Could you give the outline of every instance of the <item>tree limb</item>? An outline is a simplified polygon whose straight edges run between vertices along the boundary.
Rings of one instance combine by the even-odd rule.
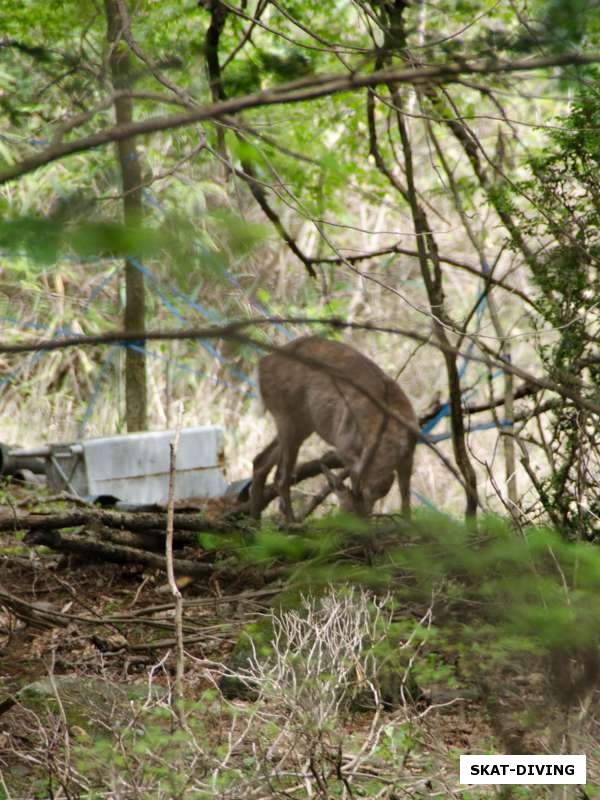
[[[351,73],[344,75],[313,75],[251,94],[199,107],[198,109],[162,117],[153,117],[104,129],[79,139],[54,145],[0,171],[0,184],[6,183],[48,164],[75,153],[82,152],[116,141],[123,141],[133,137],[173,129],[202,121],[213,120],[248,109],[308,101],[362,88],[386,84],[403,84],[412,85],[455,82],[460,76],[472,74],[491,75],[536,70],[549,67],[600,63],[600,53],[567,53],[558,55],[519,59],[512,61],[483,59],[471,62],[449,63],[424,68],[382,69],[367,74]]]

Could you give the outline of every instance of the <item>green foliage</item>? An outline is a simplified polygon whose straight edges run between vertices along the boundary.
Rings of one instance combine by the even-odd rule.
[[[212,225],[219,233],[229,249],[237,255],[244,256],[249,254],[263,239],[268,231],[265,225],[248,222],[229,212],[222,210],[215,210],[211,216]]]
[[[328,557],[340,547],[342,532],[328,529],[326,536],[321,535],[315,530],[313,534],[309,531],[306,535],[283,532],[264,525],[256,535],[252,544],[247,547],[245,554],[249,561],[262,563],[277,559],[290,563],[295,563],[309,559]]]
[[[597,2],[593,0],[543,0],[538,4],[538,24],[535,28],[537,44],[541,41],[558,51],[566,50],[585,41],[596,41],[600,30],[600,16]]]
[[[68,224],[54,218],[24,217],[0,221],[0,247],[16,260],[14,269],[25,269],[25,263],[17,261],[24,256],[30,259],[32,268],[52,264],[65,255],[74,255],[85,260],[125,258],[153,259],[165,250],[174,261],[189,264],[190,251],[194,243],[200,256],[198,260],[200,268],[210,271],[225,269],[226,254],[246,255],[260,243],[265,233],[264,226],[244,221],[227,212],[218,210],[207,216],[207,230],[203,235],[189,220],[179,216],[168,217],[158,228],[142,224],[135,226],[109,221],[79,222]]]
[[[2,286],[11,297],[5,302],[46,330],[85,315],[80,327],[99,332],[122,311],[123,291],[117,284],[107,303],[101,292],[88,307],[87,297],[71,290],[71,307],[58,314],[51,301],[51,274],[66,275],[65,256],[76,261],[76,274],[67,273],[71,286],[88,287],[89,259],[142,257],[158,276],[224,319],[248,311],[254,292],[277,313],[369,318],[368,292],[385,290],[375,272],[364,281],[342,265],[318,266],[320,281],[303,281],[302,265],[291,259],[292,279],[279,280],[288,267],[271,269],[282,231],[254,223],[263,218],[238,172],[241,165],[251,163],[275,216],[312,257],[368,249],[366,237],[382,235],[360,227],[378,206],[386,204],[392,213],[385,221],[390,233],[404,228],[393,216],[407,208],[403,192],[395,193],[374,163],[363,90],[302,103],[256,108],[239,115],[240,131],[232,131],[226,118],[135,139],[143,174],[144,220],[138,229],[121,227],[122,202],[120,177],[112,146],[100,147],[52,163],[11,184],[2,195],[0,245],[7,260]],[[390,66],[403,66],[407,53],[397,47],[405,37],[407,50],[426,63],[457,63],[480,56],[502,58],[527,47],[525,29],[550,49],[596,43],[599,15],[591,0],[537,0],[516,14],[510,5],[497,4],[483,16],[476,0],[404,6],[401,20],[392,14],[392,5],[295,0],[282,6],[269,4],[253,24],[249,7],[223,11],[218,55],[226,97],[262,90],[278,91],[278,83],[326,73],[367,73],[377,63],[387,25]],[[108,55],[104,13],[90,0],[53,5],[41,0],[23,4],[11,0],[0,12],[4,36],[0,53],[0,158],[9,165],[54,143],[84,136],[115,124],[104,67]],[[558,183],[562,164],[592,191],[596,191],[598,120],[594,67],[580,73],[587,81],[564,134],[556,134],[554,155],[538,163],[533,183],[523,182],[507,157],[496,162],[487,143],[487,113],[497,116],[495,79],[482,73],[479,85],[448,86],[448,95],[399,87],[399,98],[417,112],[410,133],[414,144],[419,192],[454,232],[461,227],[444,206],[452,204],[432,148],[420,121],[424,115],[448,157],[463,210],[482,242],[496,227],[483,222],[487,209],[518,218],[525,202],[507,187],[516,186],[534,195],[544,173]],[[187,92],[197,106],[210,101],[215,89],[208,84],[206,35],[211,29],[211,3],[164,4],[146,0],[127,4],[136,53],[132,54],[135,119],[178,113]],[[538,202],[552,212],[552,229],[538,226],[531,213],[520,215],[520,234],[569,230],[562,238],[563,263],[540,273],[540,293],[545,296],[546,322],[562,329],[561,344],[545,363],[554,360],[552,376],[564,382],[591,350],[580,346],[597,279],[580,280],[599,218],[565,182],[552,207],[547,196]],[[583,535],[598,509],[593,497],[576,495],[574,487],[587,420],[572,410],[560,409],[553,474],[539,486],[543,504],[555,523]],[[392,109],[383,86],[375,117],[381,153],[392,171],[404,182],[402,156]],[[458,120],[473,126],[472,145],[485,133],[478,158],[491,179],[485,190],[449,126]],[[359,271],[374,265],[394,293],[408,284],[403,263],[396,256],[360,264]],[[90,378],[75,362],[66,379],[82,408],[90,395]],[[157,325],[173,321],[162,298],[148,291],[148,314]],[[455,239],[447,247],[469,250],[473,243]],[[242,366],[255,353],[234,351]],[[540,95],[547,91],[543,73],[536,73]],[[225,270],[240,281],[232,292]],[[575,236],[578,252],[563,250]],[[195,388],[190,373],[180,383]],[[529,103],[515,105],[515,117]],[[281,298],[273,288],[285,284]],[[585,310],[574,322],[575,308]],[[555,292],[565,293],[557,306]]]
[[[516,702],[507,690],[509,674],[524,681],[542,675],[541,693],[526,692],[514,712],[520,730],[541,732],[558,718],[557,708],[569,708],[596,688],[600,644],[597,621],[600,610],[600,555],[594,545],[570,541],[543,526],[517,533],[500,517],[483,518],[477,529],[440,514],[420,513],[411,527],[403,526],[401,548],[398,530],[379,530],[381,541],[369,554],[374,571],[389,567],[383,592],[365,592],[344,585],[347,575],[341,570],[338,586],[299,594],[298,586],[280,599],[276,610],[244,628],[229,664],[231,684],[219,683],[224,696],[238,698],[234,705],[212,689],[184,707],[188,730],[179,729],[173,711],[155,696],[152,704],[142,697],[126,703],[131,718],[106,736],[92,735],[82,715],[82,700],[72,720],[71,704],[62,702],[69,721],[80,726],[71,733],[72,768],[91,790],[136,787],[139,796],[185,796],[186,787],[194,786],[193,797],[218,796],[227,789],[240,796],[263,781],[282,792],[289,789],[289,767],[281,772],[261,756],[283,740],[293,740],[297,769],[311,757],[314,765],[327,765],[338,751],[376,760],[378,773],[356,771],[356,796],[381,789],[379,775],[397,776],[413,751],[423,752],[417,718],[380,717],[382,725],[372,749],[363,750],[367,728],[356,715],[372,707],[374,697],[389,707],[418,703],[436,687],[462,694],[471,687],[484,689],[487,708]],[[277,545],[277,552],[285,562],[308,553]],[[325,771],[332,798],[341,794],[334,769]],[[320,538],[345,521],[321,520]],[[339,564],[341,555],[332,545],[329,562]],[[488,743],[491,753],[502,748],[504,743],[495,739]],[[50,707],[56,714],[56,697],[49,688]],[[231,731],[239,746],[231,753]],[[249,689],[240,704],[240,685]],[[53,764],[62,763],[57,752]]]
[[[476,536],[469,527],[445,517],[424,515],[415,522],[419,545],[396,552],[395,561],[415,581],[405,583],[398,592],[408,602],[419,596],[423,601],[440,593],[436,603],[445,604],[445,612],[438,622],[432,642],[444,652],[459,653],[461,674],[478,680],[493,681],[498,670],[511,669],[533,657],[545,668],[549,697],[562,696],[566,702],[574,702],[579,692],[588,690],[600,658],[597,619],[600,609],[600,553],[590,544],[570,542],[548,528],[531,528],[517,535],[501,520],[490,518],[482,521]],[[533,715],[535,705],[532,699],[529,705]],[[580,669],[586,677],[577,679]]]
[[[0,225],[0,247],[17,256],[24,252],[35,262],[44,264],[51,263],[57,259],[60,245],[61,233],[56,224],[43,219],[23,217],[14,221],[3,221]]]
[[[600,610],[600,554],[595,546],[582,542],[573,542],[548,527],[533,527],[517,534],[502,518],[490,517],[481,520],[478,529],[440,514],[419,512],[410,530],[412,545],[394,548],[389,531],[379,543],[384,552],[370,551],[371,567],[351,572],[340,560],[337,536],[334,532],[331,545],[323,548],[319,558],[303,569],[299,565],[293,574],[295,581],[309,582],[317,588],[321,577],[340,584],[353,579],[392,591],[398,611],[393,623],[385,622],[386,634],[371,653],[385,674],[399,676],[407,666],[415,650],[420,653],[410,672],[414,687],[467,685],[471,682],[495,682],[499,670],[512,670],[533,657],[545,675],[548,695],[571,703],[594,682],[594,665],[600,665],[600,643],[597,621]],[[274,546],[278,536],[272,531],[265,538],[270,554],[282,556],[284,560],[314,557],[294,536],[291,544]],[[404,616],[403,609],[416,605],[425,608],[431,604],[434,623],[416,625],[412,618]],[[535,700],[531,700],[531,724],[537,722]],[[327,527],[335,520],[322,521],[322,537],[327,538]],[[249,551],[255,557],[264,558],[261,549]],[[345,548],[356,546],[357,540],[345,540]],[[399,644],[410,640],[412,646],[405,650]]]
[[[260,89],[261,76],[261,72],[258,64],[251,60],[239,62],[233,62],[231,66],[226,70],[223,82],[225,92],[228,97],[254,93]]]
[[[302,77],[312,71],[309,55],[304,51],[298,48],[285,48],[279,52],[262,50],[259,54],[260,61],[266,71],[271,73],[275,77],[282,82],[289,81]]]
[[[85,775],[88,784],[96,790],[110,784],[121,787],[136,786],[145,794],[151,791],[154,796],[174,796],[184,792],[190,781],[189,769],[194,755],[194,737],[206,742],[215,739],[210,726],[211,716],[209,709],[214,695],[208,692],[193,704],[187,704],[186,710],[189,715],[189,731],[173,730],[173,718],[168,708],[160,706],[138,711],[138,721],[136,725],[125,728],[119,737],[109,736],[75,742],[73,749],[76,769]],[[197,797],[209,797],[200,792]],[[222,784],[228,782],[225,775]]]
[[[598,325],[597,298],[600,285],[599,259],[600,187],[598,172],[600,157],[600,140],[597,133],[600,116],[600,98],[595,81],[580,84],[569,116],[561,122],[561,129],[551,134],[549,148],[529,159],[533,177],[527,185],[538,210],[536,221],[538,230],[552,243],[542,255],[531,259],[532,276],[538,291],[537,302],[543,317],[539,327],[553,327],[557,335],[551,343],[544,342],[538,349],[550,378],[579,392],[590,402],[598,403],[600,396],[600,364],[597,360],[596,330]],[[582,468],[588,474],[596,469],[598,443],[595,423],[576,403],[561,398],[553,412],[549,450],[552,455],[551,474],[541,480],[538,489],[541,501],[553,522],[569,534],[592,539],[597,535],[600,506],[597,494],[587,480],[581,481]],[[590,68],[590,76],[597,77],[598,69]]]

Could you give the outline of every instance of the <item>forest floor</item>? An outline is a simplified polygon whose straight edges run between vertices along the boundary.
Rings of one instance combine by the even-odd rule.
[[[163,779],[158,773],[135,778],[136,750],[118,731],[137,729],[150,736],[155,721],[142,715],[152,707],[170,708],[176,670],[172,597],[163,571],[136,564],[116,564],[85,556],[56,553],[46,547],[31,548],[24,545],[22,534],[0,533],[0,798],[18,800],[48,797],[160,798],[241,797],[242,789],[226,789],[233,780],[229,761],[239,782],[243,764],[261,762],[261,771],[274,758],[275,741],[291,736],[285,716],[296,712],[287,705],[277,735],[256,709],[255,696],[221,695],[220,681],[244,632],[253,631],[279,606],[281,582],[266,582],[257,570],[242,568],[225,579],[212,576],[190,578],[180,582],[184,603],[184,696],[212,751],[202,750],[202,758],[219,764],[220,783],[211,789],[169,794],[157,788]],[[289,778],[282,779],[280,767],[256,785],[256,764],[245,790],[247,797],[459,797],[488,797],[493,787],[468,788],[458,784],[458,754],[502,752],[488,705],[481,696],[428,692],[417,704],[404,703],[394,708],[348,710],[328,732],[314,768],[316,788],[290,790]],[[105,786],[94,742],[109,737],[117,741],[127,779],[119,790]],[[172,764],[191,781],[198,757],[171,751],[163,735],[154,756]],[[294,747],[306,754],[307,740],[313,748],[315,733],[295,731]],[[341,782],[343,749],[343,765],[350,767],[354,753],[364,753],[359,769]],[[549,787],[529,788],[526,792],[502,797],[545,797]],[[561,797],[595,797],[571,787]],[[186,546],[185,559],[201,558],[202,552]],[[339,750],[340,763],[331,762],[333,743]],[[27,496],[12,496],[12,503],[27,503]],[[88,789],[97,785],[105,788],[101,796]],[[222,756],[224,742],[230,742],[227,757]],[[230,745],[235,730],[237,746]]]
[[[72,619],[61,626],[42,626],[6,613],[0,614],[1,645],[0,650],[0,773],[10,788],[12,770],[20,772],[41,743],[26,721],[30,710],[19,702],[7,708],[6,699],[28,686],[55,676],[59,692],[70,690],[63,677],[91,683],[100,680],[111,686],[140,687],[146,692],[151,674],[153,688],[172,686],[175,667],[169,596],[162,575],[148,575],[139,567],[85,562],[79,558],[47,554],[32,558],[5,558],[0,565],[0,586],[9,588],[24,602],[49,611],[107,621],[120,615],[129,619],[128,623],[93,625]],[[190,699],[215,686],[220,678],[218,664],[227,663],[240,630],[269,611],[269,594],[240,585],[212,586],[196,581],[183,591],[186,599],[185,624],[204,632],[200,640],[186,642],[185,693]],[[448,761],[458,762],[452,754],[485,750],[493,739],[484,711],[475,701],[461,700],[429,711],[421,707],[412,729],[416,738],[401,771],[411,784],[427,785],[431,777],[444,783],[453,784]],[[355,713],[347,721],[348,733],[367,735],[373,722],[373,712]],[[391,723],[399,718],[396,711],[385,714]],[[206,661],[216,662],[211,674],[207,674]],[[251,701],[235,699],[235,706],[251,705]],[[30,800],[23,795],[10,794],[6,797]]]

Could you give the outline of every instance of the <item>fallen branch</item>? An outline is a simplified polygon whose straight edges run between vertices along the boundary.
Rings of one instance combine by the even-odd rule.
[[[116,544],[140,549],[153,552],[162,552],[164,549],[164,531],[158,531],[153,529],[146,531],[138,531],[134,532],[102,525],[95,528],[95,533],[101,535],[101,539]],[[192,533],[191,538],[196,538]]]
[[[44,545],[60,552],[70,553],[88,557],[90,556],[114,563],[131,563],[166,570],[166,557],[128,546],[105,542],[101,542],[91,536],[83,527],[76,533],[71,532],[67,533],[53,529],[49,530],[33,530],[26,536],[25,543],[29,545]],[[213,563],[193,561],[188,559],[174,559],[174,568],[178,575],[201,576],[211,575],[216,572],[233,577],[238,571],[223,569]],[[85,537],[81,535],[84,531],[89,535]]]
[[[0,532],[7,531],[15,532],[20,531],[51,532],[67,528],[88,527],[108,541],[132,549],[152,550],[163,549],[168,512],[124,512],[87,506],[71,510],[55,512],[13,513],[0,515]],[[230,514],[221,520],[209,519],[199,513],[175,512],[173,520],[175,545],[198,545],[198,533],[204,532],[237,534],[246,530],[246,525],[234,517],[248,510],[249,502],[243,501],[233,506]],[[323,464],[330,469],[341,468],[343,464],[335,452],[331,451],[321,457],[301,464],[296,471],[293,480],[294,484],[323,473]],[[272,484],[264,490],[263,509],[277,496],[277,488]]]
[[[11,610],[17,617],[26,623],[35,627],[50,629],[56,627],[66,627],[71,619],[68,615],[54,610],[37,603],[30,603],[8,592],[0,584],[0,603]]]
[[[164,539],[167,516],[166,512],[123,512],[90,507],[55,513],[7,514],[0,516],[0,531],[50,530],[100,524],[125,531],[136,531],[159,535]],[[232,524],[208,519],[197,513],[177,513],[175,518],[176,537],[180,543],[197,544],[197,532],[207,531],[214,532],[231,532]]]
[[[166,571],[167,565],[165,556],[129,546],[100,541],[93,537],[95,533],[82,526],[78,530],[66,532],[55,529],[32,529],[25,537],[25,544],[32,546],[43,545],[57,551],[116,563],[141,565]],[[239,564],[235,566],[227,566],[218,563],[180,558],[174,558],[174,569],[177,576],[201,577],[212,576],[234,581],[239,580],[242,568]],[[287,577],[289,573],[289,567],[274,565],[248,565],[257,569],[265,581],[275,580]]]
[[[559,382],[540,376],[536,376],[494,354],[478,338],[477,342],[482,355],[457,348],[448,343],[432,341],[430,333],[426,335],[409,329],[345,321],[338,318],[274,317],[235,321],[224,325],[165,332],[161,331],[147,331],[126,333],[114,331],[100,335],[89,336],[79,335],[58,339],[47,339],[25,344],[9,344],[0,341],[0,353],[12,353],[56,350],[74,346],[86,346],[110,343],[123,345],[140,341],[174,341],[178,340],[211,338],[230,339],[241,343],[258,345],[272,353],[279,350],[242,332],[253,325],[284,324],[328,325],[332,330],[344,330],[349,329],[400,335],[435,348],[446,355],[452,355],[508,372],[522,379],[526,383],[551,391],[573,402],[577,407],[585,409],[600,417],[600,405],[581,394],[586,391],[592,396],[592,385],[583,381],[573,372],[564,372],[564,381]],[[296,359],[316,369],[321,367],[318,363],[287,352],[287,357]],[[398,415],[382,404],[375,402],[385,412],[398,419]]]

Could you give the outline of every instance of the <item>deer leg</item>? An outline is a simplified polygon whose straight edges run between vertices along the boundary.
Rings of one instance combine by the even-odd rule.
[[[280,499],[280,509],[286,524],[293,522],[294,520],[290,489],[292,476],[299,450],[303,440],[296,438],[280,439],[279,456],[279,460],[275,479]]]
[[[411,519],[410,498],[410,488],[413,457],[412,451],[397,469],[398,479],[401,497],[401,509],[403,517],[408,521]]]
[[[271,441],[269,445],[254,458],[253,463],[253,472],[252,483],[250,489],[250,513],[253,518],[260,519],[263,502],[263,495],[265,483],[269,473],[275,464],[277,464],[279,459],[279,441],[277,437]]]

